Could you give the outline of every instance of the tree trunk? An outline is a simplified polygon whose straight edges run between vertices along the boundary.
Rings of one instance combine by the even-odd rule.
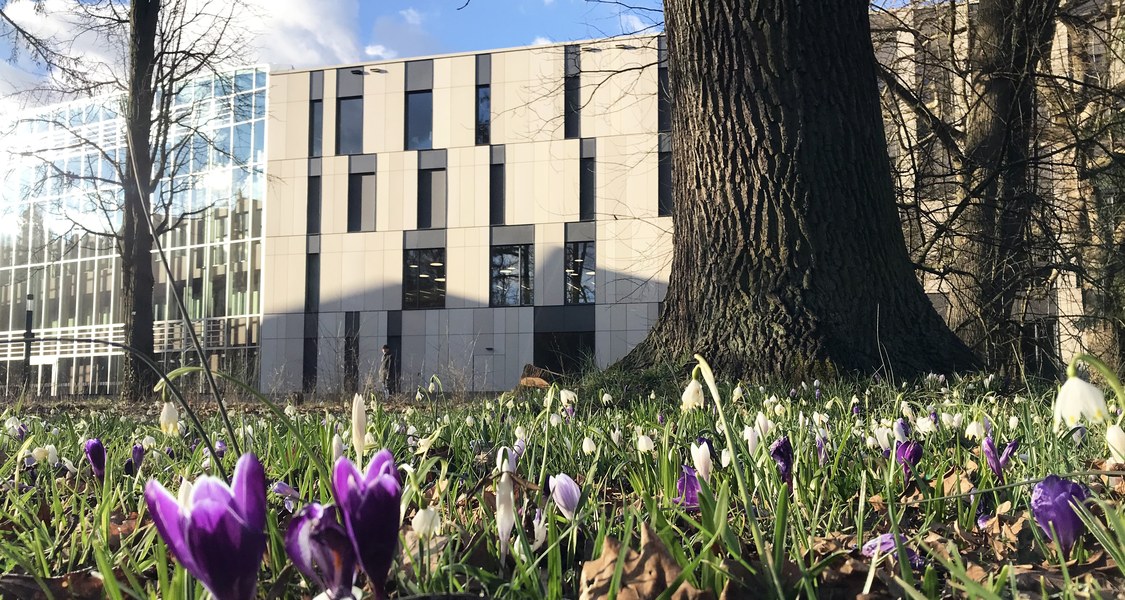
[[[876,68],[865,1],[795,3],[790,0],[664,0],[673,112],[674,251],[669,286],[660,317],[650,336],[622,361],[627,367],[680,360],[697,351],[730,377],[802,377],[826,368],[866,372],[886,368],[898,376],[932,371],[947,372],[976,365],[973,355],[946,327],[915,278],[897,214],[876,85]]]
[[[1036,126],[1035,101],[1035,71],[1051,37],[1058,0],[981,0],[977,6],[971,55],[974,76],[974,98],[967,118],[965,162],[961,177],[961,197],[969,202],[961,223],[954,265],[957,274],[952,279],[950,323],[956,333],[994,369],[1016,375],[1023,360],[1022,351],[1033,348],[1035,340],[1025,339],[1023,324],[1013,310],[1023,291],[1034,288],[1029,278],[1034,265],[1030,250],[1031,217],[1040,198],[1028,179],[1032,135]]]
[[[154,279],[152,258],[153,240],[149,219],[152,189],[153,155],[150,140],[154,97],[153,76],[160,4],[160,0],[132,0],[130,8],[130,52],[128,78],[128,93],[125,99],[125,123],[127,142],[124,189],[124,206],[121,238],[123,291],[121,296],[126,340],[135,353],[154,358],[153,322],[153,297]],[[131,401],[140,401],[150,396],[157,377],[145,364],[130,353],[125,354],[121,398]]]

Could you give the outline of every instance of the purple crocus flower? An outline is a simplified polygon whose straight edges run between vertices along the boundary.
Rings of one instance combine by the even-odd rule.
[[[145,450],[143,444],[135,444],[133,447],[131,460],[133,461],[133,465],[136,470],[139,471],[145,456]]]
[[[566,416],[569,421],[574,415],[576,410],[574,406],[568,406],[564,408],[566,415]]]
[[[224,456],[228,446],[223,440],[217,440],[214,445],[215,456],[220,459]]]
[[[701,488],[694,468],[683,464],[681,477],[677,480],[677,496],[673,501],[685,508],[696,508],[699,506],[698,495]]]
[[[896,458],[902,467],[905,477],[911,477],[914,470],[921,458],[923,453],[923,448],[920,442],[911,440],[904,443],[898,444],[896,448]]]
[[[815,440],[819,464],[823,465],[827,462],[828,458],[826,439],[817,433]]]
[[[511,459],[513,462],[513,472],[514,470],[514,465],[522,456],[525,453],[527,444],[525,439],[520,438],[516,440],[511,450]]]
[[[1080,484],[1050,474],[1033,488],[1031,500],[1031,510],[1036,522],[1048,537],[1058,543],[1064,554],[1068,554],[1080,535],[1084,532],[1084,525],[1071,503],[1080,503],[1088,497],[1088,490]]]
[[[360,472],[351,461],[344,457],[339,458],[335,464],[333,476],[333,489],[348,535],[361,565],[371,582],[376,598],[381,600],[387,598],[385,589],[389,570],[397,549],[400,514],[400,501],[402,490],[393,456],[389,450],[384,449],[373,456],[364,473]]]
[[[658,425],[663,426],[665,423],[665,418],[662,413],[658,412],[656,417],[657,419]]]
[[[84,449],[87,458],[94,474],[100,480],[104,480],[106,463],[106,454],[105,447],[99,438],[93,438],[86,441]]]
[[[257,457],[248,453],[240,457],[235,468],[231,486],[212,476],[202,475],[194,485],[184,482],[179,494],[185,498],[183,505],[157,481],[151,479],[145,488],[145,499],[159,534],[188,572],[202,583],[217,600],[248,600],[256,597],[257,575],[267,541],[264,531],[266,519],[265,474]]]
[[[862,410],[861,406],[857,403],[852,405],[852,411],[853,415],[858,416],[862,414]]]
[[[285,535],[285,549],[297,569],[326,592],[327,597],[336,600],[352,599],[356,564],[355,551],[343,527],[339,524],[335,507],[324,507],[316,502],[302,508],[294,517]]]
[[[299,492],[293,487],[282,481],[276,481],[269,489],[274,493],[283,497],[286,510],[292,513],[297,501],[301,499]]]
[[[1012,440],[998,456],[994,438],[990,435],[986,436],[982,444],[982,450],[988,465],[990,469],[1001,484],[1003,484],[1005,480],[1003,473],[1019,445],[1019,440]]]
[[[29,428],[26,424],[20,423],[17,427],[15,432],[16,436],[19,441],[23,441],[26,437],[29,432]]]
[[[769,451],[771,456],[775,461],[779,470],[782,479],[791,489],[792,483],[793,449],[790,441],[787,436],[782,436],[771,445]]]
[[[559,509],[568,520],[573,520],[581,495],[581,490],[577,483],[568,475],[560,473],[559,475],[550,477],[548,481],[552,497]]]
[[[892,553],[896,553],[896,546],[899,545],[903,546],[908,560],[913,568],[920,569],[926,564],[918,553],[905,545],[907,540],[901,535],[897,536],[891,532],[877,536],[862,546],[861,553],[867,557],[874,557],[877,553],[881,555],[886,555]]]

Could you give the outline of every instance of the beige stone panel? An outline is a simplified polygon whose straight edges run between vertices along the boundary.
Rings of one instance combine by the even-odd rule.
[[[487,156],[485,164],[480,164],[479,159],[482,153],[476,147],[454,148],[448,151],[448,190],[447,223],[449,228],[462,227],[469,227],[488,223],[486,214],[484,219],[480,220],[480,205],[488,203],[487,183],[488,173]],[[482,178],[484,181],[484,196],[480,195]]]
[[[433,88],[432,93],[432,148],[447,148],[451,146],[450,139],[450,131],[453,126],[451,119],[451,106],[453,101],[451,88],[446,87],[442,88]]]
[[[565,225],[561,223],[546,223],[535,226],[535,296],[537,305],[561,305],[564,301],[563,287],[564,281],[564,253]]]
[[[321,230],[323,234],[335,234],[345,232],[347,223],[347,190],[348,178],[346,174],[324,172],[321,178],[322,189],[321,206]]]
[[[449,118],[448,147],[457,147],[474,146],[476,142],[476,85],[449,87]],[[435,136],[437,126],[435,121]]]
[[[417,228],[418,167],[418,152],[405,152],[401,154],[403,167],[401,173],[401,181],[402,191],[400,196],[392,197],[391,202],[397,202],[401,208],[402,214],[400,227],[405,230]]]
[[[320,257],[320,311],[325,312],[337,311],[341,310],[343,265],[343,253],[338,251],[330,251],[326,252],[322,250]]]
[[[324,84],[323,99],[323,124],[322,147],[322,155],[331,156],[335,154],[336,142],[336,95],[337,79],[335,69],[326,69],[323,73]]]
[[[385,310],[402,310],[402,291],[403,259],[402,236],[400,234],[387,240],[388,248],[382,255],[382,285],[383,295],[382,300]]]
[[[599,293],[598,302],[612,303],[623,302],[657,302],[662,299],[666,289],[671,260],[671,233],[665,218],[650,220],[630,219],[598,222],[597,238],[598,242],[597,253]]]
[[[340,304],[340,309],[344,311],[360,311],[364,309],[364,297],[367,291],[362,272],[357,268],[365,258],[363,251],[352,251],[346,250],[336,256],[341,260],[340,271],[341,277],[339,289],[341,295]],[[345,247],[348,247],[349,238],[359,237],[364,234],[355,233],[345,235]]]
[[[579,140],[573,139],[539,143],[532,145],[534,165],[534,181],[530,196],[534,209],[532,217],[534,222],[562,222],[579,220]]]
[[[656,217],[658,208],[658,136],[653,134],[626,136],[611,136],[599,138],[597,164],[598,211],[600,219],[645,218]]]

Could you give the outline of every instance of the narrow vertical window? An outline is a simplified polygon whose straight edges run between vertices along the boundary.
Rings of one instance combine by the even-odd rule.
[[[505,165],[502,163],[490,165],[490,179],[489,183],[490,189],[490,224],[495,225],[503,225],[505,222]]]
[[[580,220],[594,220],[596,216],[596,173],[597,169],[595,149],[597,139],[589,138],[581,141],[579,217]]]
[[[432,96],[433,78],[433,60],[421,60],[406,63],[405,136],[404,146],[408,150],[426,150],[433,148],[433,100]]]
[[[306,216],[307,222],[307,234],[312,235],[320,234],[321,224],[321,207],[322,185],[320,176],[310,176],[308,180],[307,212]]]
[[[419,171],[418,190],[417,223],[417,229],[443,228],[446,226],[446,169],[424,169]]]
[[[345,312],[344,349],[344,385],[347,392],[357,391],[359,382],[359,348],[360,312]]]
[[[672,178],[672,167],[671,152],[665,151],[661,151],[658,155],[658,216],[671,216],[673,209]]]
[[[566,304],[593,304],[595,300],[595,241],[583,241],[581,242],[570,242],[565,245],[565,279],[564,296]]]
[[[671,131],[671,117],[672,99],[669,78],[665,36],[659,36],[658,42],[658,132],[667,132]]]
[[[349,175],[348,182],[348,201],[347,232],[375,231],[375,174],[354,173]]]
[[[363,126],[363,97],[358,97],[338,98],[337,105],[337,126],[336,130],[337,136],[337,144],[336,155],[344,155],[359,154],[363,152],[362,146]]]
[[[310,89],[309,136],[309,157],[322,157],[323,148],[323,71],[312,71],[310,75]]]
[[[305,293],[305,313],[315,313],[319,311],[320,272],[320,258],[319,254],[306,254]]]
[[[478,146],[491,144],[491,54],[476,55],[476,131],[475,142]]]
[[[568,139],[581,137],[581,122],[580,118],[581,100],[580,61],[579,47],[575,45],[567,45],[564,50],[565,61],[564,70],[564,137]]]

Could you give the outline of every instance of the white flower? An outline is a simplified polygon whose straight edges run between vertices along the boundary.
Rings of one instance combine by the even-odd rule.
[[[533,519],[533,525],[534,539],[530,549],[534,550],[538,550],[546,541],[548,530],[548,521],[542,516],[541,512],[537,510],[535,519]]]
[[[965,433],[966,438],[978,440],[985,438],[985,429],[982,423],[974,420],[966,426]]]
[[[937,431],[937,426],[931,416],[927,415],[918,419],[915,423],[915,427],[920,435],[928,435]]]
[[[760,434],[758,429],[748,426],[744,426],[743,437],[746,441],[748,445],[750,455],[753,456],[759,444]]]
[[[760,438],[766,438],[775,425],[763,412],[759,411],[756,417],[755,424],[757,430]]]
[[[889,451],[891,448],[893,439],[893,432],[891,428],[885,427],[876,427],[872,433],[882,451]]]
[[[551,386],[547,391],[544,401],[543,405],[545,410],[550,411],[552,408],[554,402],[555,388]]]
[[[376,442],[374,437],[371,432],[367,432],[364,436],[364,443],[366,447],[374,446]]]
[[[291,404],[287,404],[284,410],[284,414],[288,417],[292,418],[297,415],[297,409],[295,405]]]
[[[582,445],[582,449],[585,455],[589,455],[594,454],[597,450],[597,446],[593,439],[588,436],[584,438]]]
[[[421,390],[416,391],[415,401],[420,402],[424,400],[424,397]]]
[[[692,379],[686,387],[681,398],[681,408],[683,412],[688,412],[704,407],[704,399],[702,386],[698,380]]]
[[[603,393],[602,399],[602,404],[606,406],[610,405],[613,401],[613,399],[611,395],[607,392],[608,393]]]
[[[527,439],[526,430],[522,425],[516,427],[515,431],[515,435],[516,439]]]
[[[829,418],[827,414],[822,413],[814,411],[812,419],[814,425],[822,427],[828,424]]]
[[[916,416],[914,410],[910,405],[903,401],[901,411],[903,416],[911,421],[915,420]]]
[[[1102,391],[1097,387],[1077,377],[1069,377],[1059,390],[1054,407],[1054,426],[1057,431],[1061,422],[1068,428],[1072,428],[1084,417],[1092,423],[1099,423],[1107,418],[1108,412]]]
[[[440,532],[441,524],[440,514],[434,508],[427,508],[418,510],[411,522],[413,529],[418,537],[424,539],[428,539]]]
[[[559,393],[560,401],[563,407],[567,407],[577,403],[577,395],[574,391],[566,389],[561,389]]]
[[[1125,463],[1125,432],[1119,425],[1113,424],[1107,430],[1106,435],[1106,439],[1113,461],[1117,463]]]
[[[865,441],[867,446],[872,449],[875,449],[880,447],[879,443],[874,436],[867,436]]]
[[[1019,418],[1014,415],[1010,416],[1008,421],[1009,429],[1015,431],[1019,426]]]
[[[22,423],[17,417],[13,416],[5,420],[4,425],[7,431],[10,436],[14,437],[18,436],[18,431]]]
[[[709,447],[705,444],[697,444],[693,442],[690,446],[690,449],[694,465],[698,476],[705,482],[709,482],[709,478],[713,465]]]
[[[896,420],[893,425],[893,431],[895,438],[899,443],[903,443],[907,442],[908,438],[905,429],[904,424],[902,420]]]
[[[356,464],[362,464],[364,451],[365,447],[364,442],[364,435],[366,432],[367,420],[364,402],[362,396],[357,393],[353,396],[351,415],[352,425],[351,434],[353,447],[356,455]]]
[[[141,443],[144,449],[149,450],[156,446],[156,441],[154,437],[150,435],[148,435],[143,438]]]
[[[333,434],[332,445],[333,465],[344,453],[344,445],[342,440],[338,434]]]
[[[952,429],[960,429],[963,422],[963,415],[960,413],[954,415],[944,412],[941,415],[942,424],[947,428]]]
[[[551,426],[555,427],[559,426],[562,422],[562,418],[558,413],[554,413],[550,415],[549,420]]]
[[[171,402],[165,402],[161,411],[159,418],[159,425],[162,432],[170,436],[179,436],[181,432],[179,420],[179,412],[175,405]]]
[[[497,456],[497,467],[501,474],[496,489],[496,513],[501,564],[506,560],[511,532],[515,524],[514,497],[512,477],[511,473],[514,469],[513,461],[514,457],[508,447],[500,447]]]
[[[743,398],[744,394],[743,388],[739,384],[733,390],[731,399],[732,403],[737,402]]]
[[[774,406],[774,411],[776,415],[780,417],[785,415],[786,411],[786,406],[781,403],[779,403]]]
[[[620,428],[615,428],[615,429],[610,436],[614,446],[620,447],[622,443],[623,439],[623,433]]]
[[[427,390],[429,394],[433,394],[434,393],[436,388],[435,385],[435,381],[431,380],[428,385]]]
[[[729,448],[725,448],[721,451],[720,458],[720,464],[724,469],[728,467],[731,461],[731,453]]]
[[[655,444],[650,436],[642,434],[638,436],[636,443],[637,449],[640,453],[652,452],[655,448]]]
[[[465,422],[466,426],[471,427],[475,426],[476,422],[473,416],[472,415],[468,415],[465,420]]]
[[[77,474],[77,469],[69,459],[63,458],[62,457],[61,462],[65,469],[72,475]]]

